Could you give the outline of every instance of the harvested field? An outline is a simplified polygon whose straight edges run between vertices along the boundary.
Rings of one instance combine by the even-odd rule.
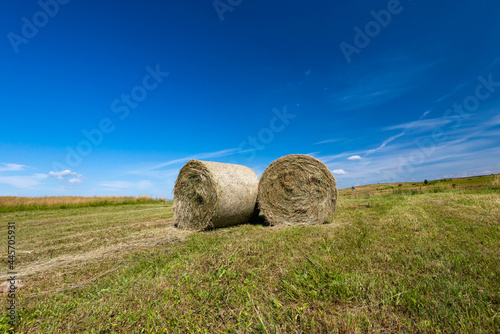
[[[500,245],[500,192],[498,188],[449,189],[438,192],[410,193],[339,199],[334,223],[323,225],[278,226],[274,227],[249,224],[195,233],[173,227],[171,203],[159,203],[17,212],[0,214],[2,221],[15,221],[17,228],[19,278],[24,286],[18,291],[17,304],[20,321],[16,330],[21,333],[116,332],[253,332],[257,333],[346,332],[495,332],[500,326],[500,287],[498,262]],[[7,331],[8,317],[0,319],[0,330]],[[4,225],[0,233],[7,233]]]

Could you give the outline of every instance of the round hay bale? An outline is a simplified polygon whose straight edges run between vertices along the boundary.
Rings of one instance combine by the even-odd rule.
[[[256,212],[256,202],[259,180],[255,172],[248,167],[239,165],[195,160],[191,160],[182,167],[177,178],[174,189],[174,219],[179,228],[193,230],[204,230],[209,228],[224,227],[248,222],[253,219]]]
[[[332,217],[335,210],[337,195],[337,188],[335,179],[329,169],[320,161],[310,156],[297,154],[282,157],[273,162],[264,172],[259,183],[258,205],[261,212],[272,225],[319,224],[329,221]]]

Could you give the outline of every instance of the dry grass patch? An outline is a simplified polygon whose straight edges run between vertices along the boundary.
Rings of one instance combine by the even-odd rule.
[[[154,199],[148,196],[132,197],[114,197],[110,196],[100,197],[79,197],[69,196],[59,197],[55,196],[51,197],[23,197],[5,196],[0,198],[0,212],[32,211],[43,210],[60,209],[84,207],[93,207],[113,205],[138,204],[154,203],[156,202],[163,203],[167,202],[162,198]]]

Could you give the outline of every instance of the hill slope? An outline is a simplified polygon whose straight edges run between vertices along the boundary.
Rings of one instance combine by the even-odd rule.
[[[370,196],[400,191],[407,192],[425,192],[437,190],[465,188],[470,189],[475,189],[486,188],[490,186],[500,186],[500,174],[491,174],[493,175],[475,176],[470,177],[454,178],[433,180],[429,180],[427,184],[424,181],[420,182],[405,182],[383,183],[358,186],[355,187],[354,196],[363,196],[370,195]],[[351,187],[347,188],[339,189],[339,197],[353,197],[353,192]]]

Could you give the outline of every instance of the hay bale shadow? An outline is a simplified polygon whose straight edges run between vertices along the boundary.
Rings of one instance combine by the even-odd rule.
[[[268,227],[268,226],[272,226],[270,222],[268,221],[264,215],[256,215],[249,223],[249,224],[254,225],[258,225]]]

